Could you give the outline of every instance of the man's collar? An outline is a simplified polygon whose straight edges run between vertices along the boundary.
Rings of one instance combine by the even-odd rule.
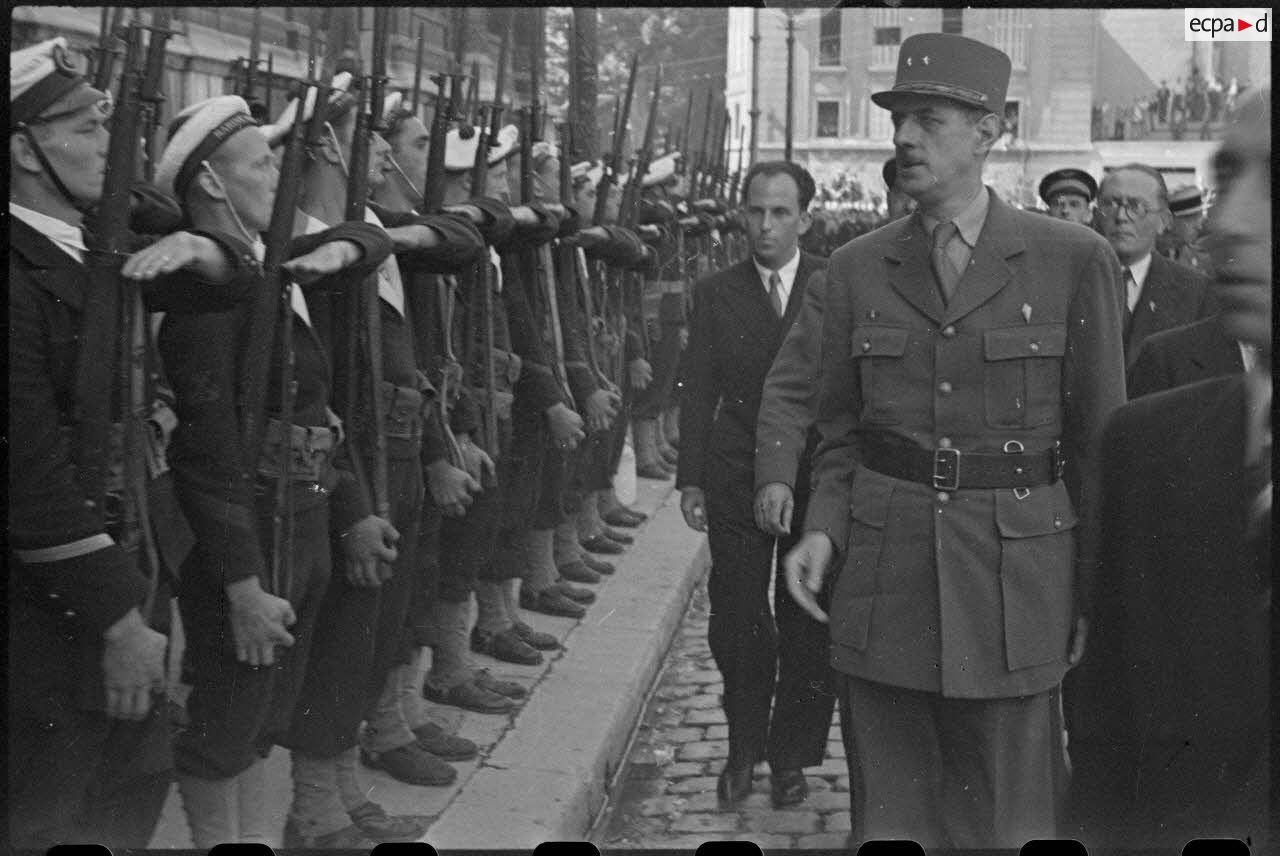
[[[962,238],[969,247],[975,247],[980,235],[990,207],[990,192],[984,184],[970,203],[952,220],[956,225]],[[921,221],[927,234],[932,235],[933,231],[942,221],[921,212]]]
[[[84,243],[81,227],[39,212],[10,200],[8,209],[11,215],[20,219],[45,237],[61,250],[78,262],[84,262],[84,255],[88,250]]]
[[[1152,252],[1134,262],[1123,266],[1128,268],[1135,282],[1139,288],[1143,287],[1148,276],[1152,262],[1153,256]]]
[[[785,281],[789,276],[793,277],[798,269],[802,254],[799,248],[796,247],[792,258],[777,269],[778,273]],[[772,269],[764,265],[752,254],[752,260],[763,281],[767,283],[769,279]]]

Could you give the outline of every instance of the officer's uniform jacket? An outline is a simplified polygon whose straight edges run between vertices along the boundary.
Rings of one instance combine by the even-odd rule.
[[[30,607],[48,615],[47,628],[58,627],[58,645],[80,636],[89,649],[100,651],[103,632],[146,598],[149,582],[115,540],[117,523],[91,498],[75,463],[80,417],[75,388],[90,271],[21,219],[9,217],[9,474],[10,618]],[[254,279],[249,268],[239,264],[231,239],[213,233],[199,232],[223,246],[235,269],[229,282],[214,285],[182,272],[141,285],[146,309],[174,314],[226,310],[249,295]],[[190,531],[174,503],[167,473],[148,481],[149,510],[162,561],[170,572],[176,572],[190,545]],[[34,637],[26,640],[54,664],[67,656]],[[147,348],[149,386],[160,381],[160,367],[154,348]],[[88,657],[84,680],[100,682],[100,654]],[[99,687],[85,691],[83,701],[100,707],[103,697]],[[25,693],[39,690],[24,679],[12,687]],[[60,669],[44,669],[51,681]]]
[[[183,506],[206,556],[205,567],[220,569],[222,586],[256,575],[266,580],[266,546],[260,543],[257,517],[270,503],[274,481],[261,471],[246,473],[238,390],[253,303],[247,302],[233,311],[195,316],[167,315],[161,327],[159,345],[176,392],[180,420],[171,457]],[[297,384],[292,424],[308,429],[317,437],[338,433],[339,427],[330,406],[333,380],[328,348],[321,336],[319,315],[309,324],[295,312],[290,312],[294,358],[293,378]],[[331,240],[349,240],[362,249],[362,260],[342,272],[308,285],[306,291],[321,291],[374,272],[391,251],[391,241],[383,229],[364,223],[343,223],[319,233],[294,237],[288,257],[300,256]],[[340,532],[372,513],[367,499],[347,467],[327,467],[318,490],[304,492],[295,505],[299,512],[329,500],[332,528]],[[275,420],[279,417],[282,348],[277,335],[268,372],[265,415]],[[251,257],[251,248],[241,242],[241,257]],[[263,287],[259,268],[254,288]]]
[[[1065,671],[1071,625],[1092,581],[1097,521],[1095,448],[1106,416],[1124,400],[1119,264],[1109,245],[1088,229],[1012,209],[992,193],[987,218],[950,305],[944,304],[930,266],[930,243],[916,214],[856,239],[833,254],[827,272],[817,424],[821,437],[814,464],[814,488],[804,528],[828,534],[837,551],[831,615],[832,661],[835,669],[864,679],[956,697],[997,698],[1037,693],[1058,685]],[[1067,481],[1021,489],[962,489],[948,492],[875,472],[864,464],[863,436],[883,432],[929,450],[949,446],[960,451],[960,480],[964,481],[964,452],[1001,453],[1012,440],[1034,454],[1062,442]]]

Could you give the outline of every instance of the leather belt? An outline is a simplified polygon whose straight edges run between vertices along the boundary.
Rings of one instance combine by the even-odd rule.
[[[291,454],[290,481],[316,484],[324,482],[331,467],[336,445],[333,429],[327,427],[290,425],[288,433],[287,452],[285,447],[283,426],[277,419],[269,419],[257,470],[259,476],[273,479],[280,477],[284,453]]]
[[[953,448],[928,449],[880,435],[863,436],[860,445],[863,452],[862,464],[870,469],[891,477],[921,483],[938,490],[1022,488],[1052,484],[1060,479],[1065,461],[1059,441],[1050,449],[1033,453],[1024,453],[1021,441],[1013,440],[1007,442],[1003,453],[961,451]]]

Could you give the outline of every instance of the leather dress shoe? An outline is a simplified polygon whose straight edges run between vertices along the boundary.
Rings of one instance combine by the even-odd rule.
[[[519,604],[521,608],[535,612],[554,616],[574,618],[582,618],[585,614],[585,608],[566,597],[551,586],[535,594],[522,587],[519,597]]]
[[[528,693],[527,687],[513,681],[506,681],[493,677],[488,670],[484,668],[477,670],[474,679],[476,685],[488,691],[510,699],[520,699],[526,697]]]
[[[580,542],[582,547],[587,550],[594,553],[610,555],[616,555],[624,552],[624,547],[620,544],[602,533]]]
[[[808,786],[802,770],[798,769],[784,769],[771,773],[771,796],[774,807],[779,808],[798,804],[804,801],[808,795]]]
[[[591,604],[596,600],[596,596],[594,592],[588,589],[579,587],[572,585],[565,581],[556,581],[551,588],[565,597],[574,602],[580,604]]]
[[[719,775],[717,783],[717,795],[720,802],[726,805],[736,804],[750,794],[752,787],[753,766],[735,767],[726,765]]]
[[[422,786],[446,786],[456,780],[457,772],[453,767],[424,749],[415,742],[381,752],[370,752],[362,748],[360,752],[361,762],[368,768],[385,771],[394,778],[408,784]],[[363,831],[369,832],[364,826],[358,823]]]
[[[625,546],[633,544],[635,539],[632,535],[606,527],[602,534],[609,539]]]
[[[515,702],[507,697],[493,692],[480,686],[474,680],[467,680],[447,689],[436,688],[429,680],[424,681],[423,694],[424,698],[439,703],[485,714],[501,714],[509,712],[516,707]]]
[[[580,557],[580,560],[586,567],[600,575],[611,575],[615,573],[617,569],[615,565],[607,560],[601,559],[587,552],[583,552]]]
[[[472,741],[445,732],[443,728],[430,721],[413,731],[419,746],[429,753],[445,761],[465,761],[473,759],[479,754],[478,746]]]
[[[354,824],[364,836],[377,842],[413,842],[421,838],[428,824],[428,817],[420,815],[388,815],[379,804],[367,801],[355,809],[347,812]]]
[[[370,849],[378,843],[366,837],[359,827],[353,824],[333,832],[315,836],[308,836],[299,832],[292,819],[286,822],[283,837],[282,846],[286,849],[311,850],[326,849],[354,849],[365,850]]]
[[[585,565],[582,561],[574,560],[557,566],[557,570],[561,578],[576,583],[594,584],[600,582],[601,575]]]
[[[636,528],[645,521],[646,517],[623,507],[619,506],[600,516],[609,526]]]
[[[543,656],[523,640],[512,628],[495,634],[476,627],[472,631],[470,641],[471,651],[489,656],[501,661],[523,665],[537,665],[543,662]]]
[[[560,650],[562,647],[558,639],[553,635],[536,630],[524,622],[514,621],[513,630],[518,637],[529,646],[540,651],[547,651]]]

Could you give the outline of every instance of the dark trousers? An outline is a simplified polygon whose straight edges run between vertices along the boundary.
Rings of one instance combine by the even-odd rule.
[[[293,647],[277,649],[274,666],[256,667],[237,661],[229,616],[229,605],[222,583],[223,569],[196,544],[184,568],[179,603],[187,640],[185,672],[192,689],[187,705],[190,722],[176,738],[174,747],[177,770],[204,779],[222,779],[237,775],[268,753],[276,735],[287,729],[301,686],[316,632],[320,602],[329,584],[331,569],[328,504],[322,502],[303,507],[294,515],[292,545],[293,555],[290,601],[298,621],[289,629],[295,640]],[[271,518],[260,516],[258,522],[262,544],[271,544]]]
[[[667,404],[674,388],[681,350],[680,331],[685,325],[682,317],[683,309],[683,295],[671,293],[662,295],[659,319],[645,321],[650,343],[649,359],[653,372],[653,378],[649,386],[638,394],[631,410],[632,417],[638,419],[655,419]]]
[[[1059,692],[1054,690],[1032,696],[1000,699],[955,699],[840,675],[841,721],[849,767],[853,834],[857,840],[911,838],[925,847],[972,849],[1018,849],[1026,840],[1055,837],[1064,783]]]
[[[793,535],[779,540],[777,570],[772,563],[775,538],[757,529],[752,516],[751,469],[717,460],[711,465],[722,473],[707,490],[711,568],[708,586],[711,610],[708,631],[708,642],[724,681],[723,704],[729,729],[729,764],[741,767],[767,758],[774,770],[802,768],[822,764],[835,700],[831,687],[827,628],[800,609],[787,591],[780,560],[799,538]],[[794,516],[793,532],[800,532],[804,509],[801,503]],[[774,583],[774,615],[769,611],[769,582]]]
[[[6,619],[9,626],[7,817],[12,848],[44,850],[56,844],[103,844],[112,848],[146,848],[158,820],[173,777],[169,722],[163,699],[153,695],[154,706],[147,720],[136,722],[110,719],[88,705],[101,706],[102,681],[99,675],[88,676],[84,669],[101,670],[101,644],[82,647],[60,616],[40,608],[11,589]],[[157,596],[157,609],[168,615],[169,601],[165,595]]]
[[[345,572],[335,573],[320,605],[317,634],[307,666],[305,680],[287,733],[280,740],[281,745],[314,757],[331,757],[355,746],[360,722],[381,694],[387,674],[401,653],[400,644],[413,589],[418,529],[424,490],[417,454],[389,461],[388,484],[392,523],[401,534],[390,578],[377,587],[354,587],[346,579]],[[339,562],[346,563],[335,540],[333,553]]]

